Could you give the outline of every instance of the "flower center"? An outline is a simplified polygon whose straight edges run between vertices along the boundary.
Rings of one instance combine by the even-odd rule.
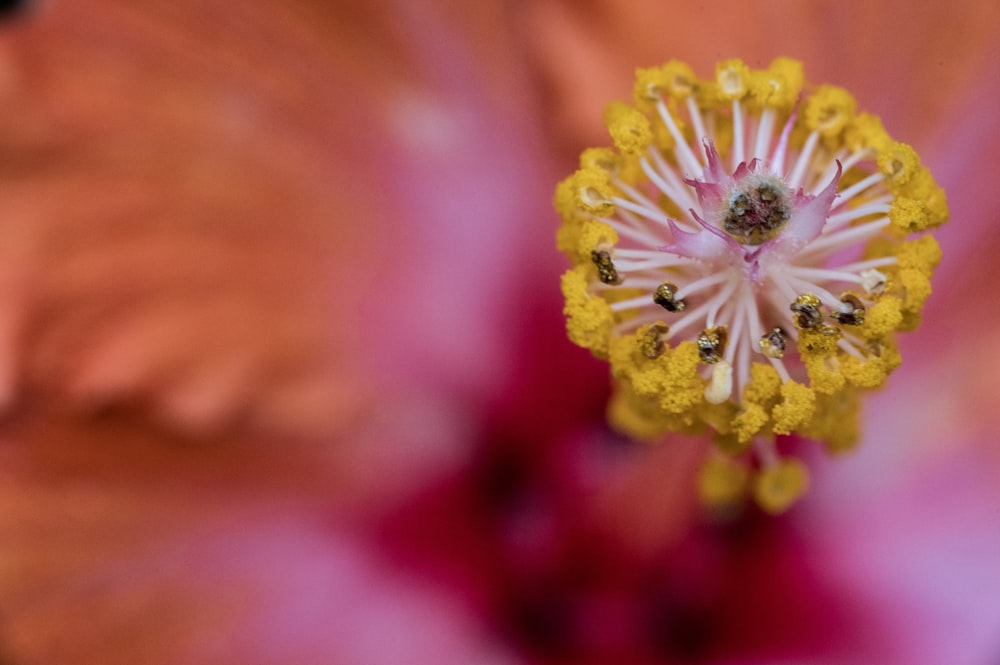
[[[564,220],[557,241],[575,265],[562,279],[569,338],[609,361],[616,388],[609,412],[615,426],[645,439],[668,431],[697,432],[702,425],[715,430],[721,456],[702,479],[702,494],[717,503],[746,492],[746,479],[754,473],[754,494],[765,511],[781,512],[805,490],[804,466],[779,458],[774,437],[798,432],[842,451],[856,440],[858,393],[879,386],[900,361],[893,334],[916,326],[941,251],[931,235],[910,238],[947,220],[945,196],[909,146],[892,141],[875,117],[858,113],[849,93],[831,86],[804,89],[801,64],[779,58],[767,70],[753,71],[737,60],[720,63],[715,81],[700,81],[683,62],[637,72],[635,105],[610,104],[604,116],[616,149],[596,148],[583,152],[580,169],[558,187],[555,203]],[[757,464],[748,466],[737,459],[750,450]]]

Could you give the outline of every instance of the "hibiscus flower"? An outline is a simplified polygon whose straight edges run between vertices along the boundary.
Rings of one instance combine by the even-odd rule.
[[[1000,240],[981,199],[996,138],[987,128],[999,97],[990,70],[999,20],[991,5],[876,7],[855,3],[752,9],[742,2],[680,7],[544,1],[530,4],[253,2],[147,3],[85,0],[38,5],[3,28],[4,175],[4,374],[9,414],[0,446],[0,659],[16,663],[776,662],[983,662],[989,659],[992,532],[981,525],[997,502],[988,480],[996,454],[979,443],[995,419],[988,396],[995,384],[979,353],[995,331],[980,288],[993,274],[990,251]],[[764,65],[777,51],[805,59],[812,77],[845,85],[919,151],[949,193],[954,223],[942,235],[941,291],[929,303],[922,331],[902,348],[904,363],[865,421],[868,437],[855,458],[815,464],[813,494],[780,521],[753,514],[727,525],[706,520],[694,503],[694,474],[707,445],[698,439],[672,439],[644,448],[610,433],[604,424],[605,370],[563,339],[550,189],[584,144],[596,144],[605,101],[626,95],[633,68],[683,56],[702,72],[729,54]],[[919,382],[957,383],[956,395],[920,395]]]

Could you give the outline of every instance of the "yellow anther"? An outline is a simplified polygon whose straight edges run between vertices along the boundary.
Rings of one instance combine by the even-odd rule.
[[[576,252],[581,261],[592,260],[592,252],[599,250],[606,250],[618,244],[618,235],[611,226],[606,223],[597,220],[589,219],[579,223],[578,228]]]
[[[765,511],[771,514],[779,514],[786,511],[804,494],[808,487],[808,472],[803,463],[793,459],[784,459],[760,471],[754,481],[754,497],[759,506]]]
[[[804,110],[806,126],[811,130],[819,132],[822,136],[830,138],[838,136],[853,119],[856,111],[856,101],[846,90],[833,86],[825,85],[819,87],[815,93],[806,100]]]
[[[817,395],[817,409],[813,419],[802,433],[809,438],[823,441],[828,451],[838,453],[850,450],[856,446],[859,436],[859,390],[845,390],[835,395]]]
[[[904,293],[903,304],[904,312],[912,314],[920,312],[931,293],[931,286],[929,276],[920,270],[911,268],[899,270],[899,281]]]
[[[738,59],[732,59],[718,63],[716,69],[716,81],[718,93],[721,98],[729,100],[742,98],[748,93],[750,86],[751,72],[744,62]]]
[[[924,273],[929,276],[938,265],[942,257],[942,252],[940,246],[934,237],[928,234],[914,240],[900,243],[897,253],[898,265],[902,268],[912,268]]]
[[[721,507],[735,503],[743,499],[748,489],[749,471],[745,465],[726,457],[719,455],[714,455],[705,460],[698,476],[698,491],[700,497],[707,505]]]
[[[619,102],[611,102],[604,111],[604,121],[618,150],[627,155],[642,155],[653,141],[653,134],[649,124],[649,119],[643,113],[633,106]]]
[[[852,385],[869,389],[876,388],[882,385],[892,370],[899,362],[892,362],[898,358],[898,354],[887,353],[884,348],[878,356],[873,355],[865,361],[853,356],[844,359],[843,370],[844,376]]]
[[[892,296],[885,296],[868,309],[866,318],[860,332],[868,339],[879,339],[898,329],[902,321],[902,303],[899,298]]]
[[[696,345],[691,342],[683,342],[673,349],[666,352],[653,362],[644,358],[641,366],[637,363],[636,342],[634,338],[625,340],[624,354],[618,351],[619,345],[613,344],[611,350],[612,373],[627,380],[637,395],[657,399],[661,409],[669,414],[679,414],[690,413],[696,407],[704,402],[704,382],[699,373],[699,357]]]
[[[744,391],[744,402],[758,404],[763,406],[767,405],[778,396],[782,381],[776,369],[771,364],[755,363],[750,367],[750,379]]]
[[[699,108],[706,109],[713,109],[728,108],[732,105],[721,97],[717,84],[711,80],[700,80],[694,91],[694,97]]]
[[[556,241],[557,249],[570,257],[574,264],[579,263],[582,259],[578,256],[577,249],[579,238],[579,224],[570,222],[563,222],[557,230],[556,237]]]
[[[774,423],[772,430],[775,434],[790,434],[810,419],[814,414],[816,396],[813,390],[793,380],[783,384],[780,391],[783,400],[772,409],[772,416]]]
[[[903,187],[919,172],[923,171],[918,155],[912,147],[906,144],[898,142],[889,142],[879,150],[877,160],[878,167],[885,176],[888,184],[895,189]]]
[[[576,180],[575,176],[571,176],[562,180],[557,186],[553,200],[553,206],[557,212],[564,221],[571,221],[577,219],[581,213],[577,203],[575,194]]]
[[[672,353],[670,359],[670,366],[666,370],[659,395],[661,408],[670,413],[680,414],[691,410],[703,401],[703,382],[699,374],[698,353],[696,345],[691,342],[682,342]]]
[[[930,224],[930,215],[925,202],[914,199],[899,197],[892,202],[889,218],[894,227],[904,235],[919,232],[927,229]]]
[[[613,175],[617,175],[620,171],[622,167],[623,159],[621,155],[610,148],[604,147],[594,147],[585,149],[581,154],[579,162],[582,169],[595,168],[601,169]]]
[[[620,102],[613,102],[605,108],[604,119],[616,148],[624,154],[633,155],[640,155],[646,151],[653,139],[650,123],[647,117],[636,108]]]
[[[658,102],[663,94],[676,99],[684,99],[693,93],[698,80],[690,66],[685,63],[676,60],[672,60],[661,66],[642,69],[637,69],[636,74],[634,92],[634,100],[639,108],[647,108],[652,103]]]
[[[631,159],[611,148],[587,148],[580,155],[580,169],[595,168],[603,170],[616,178],[629,184],[635,183],[644,176],[642,169],[637,159]]]
[[[577,170],[574,179],[574,195],[576,204],[585,210],[599,216],[605,217],[613,215],[615,211],[615,205],[612,199],[620,193],[611,183],[610,176],[605,170],[594,167]]]
[[[650,441],[658,439],[666,432],[684,432],[693,434],[700,430],[696,418],[690,413],[673,414],[665,412],[660,408],[658,400],[650,397],[640,397],[624,383],[616,383],[609,402],[607,414],[608,420],[612,428],[626,435],[637,439]]]
[[[842,390],[845,384],[845,379],[840,361],[835,355],[822,356],[818,355],[811,355],[803,358],[809,379],[810,387],[816,392],[822,394],[834,394]]]
[[[844,131],[844,139],[847,146],[852,150],[873,150],[878,151],[883,149],[892,142],[881,121],[877,116],[863,112],[854,117]]]
[[[755,102],[761,106],[787,111],[793,109],[804,84],[804,74],[801,62],[793,59],[780,57],[774,60],[766,71],[751,71],[750,82],[750,92]]]
[[[608,303],[601,298],[590,295],[588,288],[590,279],[589,272],[592,268],[584,264],[568,271],[562,276],[561,287],[565,300],[564,313],[567,318],[567,332],[570,340],[582,347],[586,348],[599,357],[607,357],[610,331],[614,321],[613,313]]]
[[[557,232],[557,245],[559,249],[570,257],[574,264],[593,262],[592,253],[596,250],[607,250],[618,244],[618,235],[611,226],[604,222],[591,218],[565,220]]]
[[[570,256],[574,263],[582,261],[582,257],[578,254],[577,249],[582,222],[586,214],[577,205],[575,194],[575,178],[571,176],[558,183],[553,200],[554,207],[562,219],[556,235],[557,247],[560,251]]]
[[[922,201],[925,205],[929,216],[927,228],[935,228],[947,221],[949,216],[945,192],[934,180],[929,171],[922,167],[914,170],[912,176],[906,181],[905,185],[893,185],[900,195]]]
[[[739,443],[743,444],[748,442],[763,429],[770,417],[764,407],[758,404],[750,403],[733,419],[732,426],[735,434]]]
[[[799,337],[797,347],[800,355],[804,360],[812,357],[825,358],[836,353],[839,336],[827,334],[820,328],[815,329],[804,329],[799,332]]]

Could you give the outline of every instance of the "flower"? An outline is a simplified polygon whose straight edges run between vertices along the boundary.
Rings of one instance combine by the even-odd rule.
[[[667,431],[715,430],[718,447],[732,458],[753,446],[761,467],[752,483],[756,500],[770,513],[786,510],[807,486],[805,466],[777,456],[773,437],[795,433],[825,441],[832,450],[845,450],[856,443],[858,392],[880,386],[900,361],[894,333],[915,328],[930,291],[930,276],[940,260],[940,248],[928,232],[949,217],[944,195],[910,146],[892,140],[874,115],[857,112],[854,98],[835,86],[805,87],[801,63],[780,57],[764,70],[752,70],[738,59],[719,63],[714,80],[699,80],[688,65],[676,61],[637,72],[633,106],[614,102],[604,115],[616,149],[591,149],[581,155],[581,168],[557,188],[555,204],[563,219],[557,243],[575,265],[563,278],[569,338],[610,361],[616,387],[609,414],[616,427],[638,437],[655,437]],[[710,460],[703,471],[703,496],[711,501],[728,502],[741,496],[749,477],[730,460]]]
[[[28,316],[10,356],[26,375],[3,425],[0,446],[0,659],[17,663],[431,662],[634,663],[984,663],[995,655],[995,482],[995,374],[982,355],[1000,328],[980,289],[994,280],[998,231],[981,193],[989,189],[999,133],[990,131],[1000,77],[989,77],[999,16],[971,12],[968,3],[750,3],[576,2],[488,3],[271,1],[150,3],[84,0],[38,5],[45,28],[5,31],[1,83],[35,90],[26,100],[4,86],[3,266],[35,265],[23,281],[2,281],[6,314]],[[706,67],[720,44],[764,64],[779,43],[824,80],[844,81],[932,163],[963,223],[941,229],[950,299],[932,298],[921,335],[900,340],[907,359],[888,389],[873,398],[865,436],[905,444],[866,446],[835,466],[809,460],[814,489],[799,508],[779,520],[761,520],[754,509],[728,525],[703,520],[692,504],[695,472],[707,442],[679,436],[649,447],[614,436],[603,425],[607,367],[566,342],[559,313],[559,258],[550,246],[549,160],[562,159],[595,108],[563,93],[609,99],[624,68],[677,52]],[[158,241],[188,228],[187,258],[215,215],[172,184],[193,182],[252,212],[253,226],[227,225],[209,257],[245,248],[250,261],[207,264],[218,303],[247,302],[243,315],[196,326],[211,306],[187,308],[186,262],[157,254]],[[90,357],[89,319],[153,363],[93,362],[105,381],[67,392],[73,361]],[[145,165],[147,204],[118,217],[99,214],[130,173],[112,166]],[[167,317],[102,319],[123,290]],[[212,369],[245,351],[266,370],[248,382]],[[365,406],[353,419],[308,385],[334,383]],[[983,454],[960,475],[944,460],[975,448]],[[80,280],[66,265],[99,267],[106,281]],[[408,533],[410,549],[399,546],[378,511]],[[104,251],[76,255],[73,230]],[[288,231],[293,236],[279,262],[267,251]],[[154,160],[121,159],[152,140]],[[141,268],[115,271],[123,247]],[[329,280],[316,268],[330,259],[343,273]],[[69,402],[76,416],[60,419],[48,412]],[[173,287],[169,310],[152,284]],[[556,19],[533,24],[524,15],[538,11]],[[65,363],[40,363],[39,348]],[[163,329],[215,336],[147,334]],[[298,292],[324,299],[288,302]],[[959,344],[970,329],[985,336]]]

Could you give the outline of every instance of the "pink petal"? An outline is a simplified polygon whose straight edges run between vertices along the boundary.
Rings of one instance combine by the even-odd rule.
[[[712,211],[716,210],[720,207],[724,192],[723,186],[715,182],[707,182],[690,179],[683,181],[695,190],[701,210],[704,211]]]
[[[673,243],[659,247],[659,250],[687,258],[703,261],[714,261],[731,251],[729,242],[712,231],[710,227],[695,215],[700,224],[704,227],[702,231],[690,232],[681,230],[673,220],[667,220],[674,239]]]
[[[827,220],[830,209],[837,194],[837,189],[842,173],[841,165],[838,160],[836,173],[829,184],[816,196],[810,197],[799,193],[795,195],[792,213],[787,225],[778,237],[767,245],[766,252],[777,252],[786,256],[794,254],[820,235]]]
[[[730,179],[730,177],[723,167],[722,162],[714,143],[711,139],[705,139],[704,144],[704,148],[707,160],[707,165],[705,169],[704,175],[706,182],[712,182],[720,184]]]

